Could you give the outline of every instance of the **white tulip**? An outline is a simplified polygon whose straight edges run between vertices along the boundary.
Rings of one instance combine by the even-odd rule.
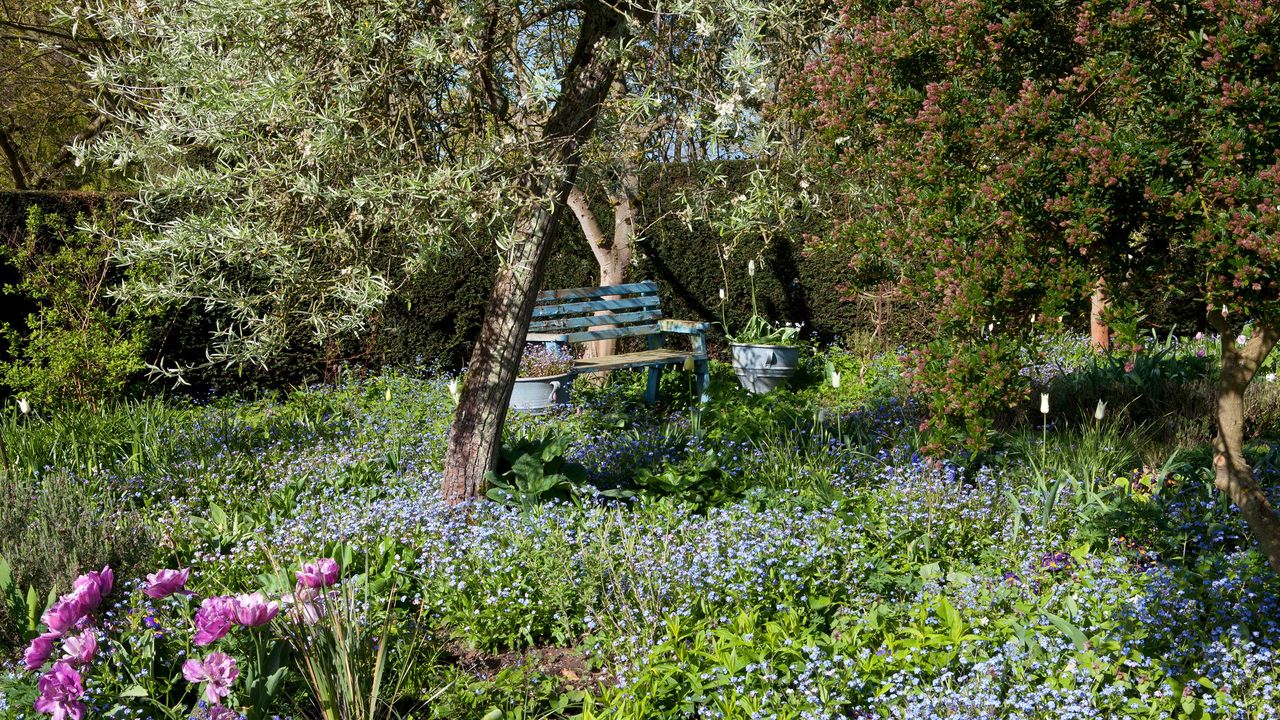
[[[1047,415],[1049,411],[1049,393],[1041,393],[1040,398],[1040,413]]]
[[[841,373],[833,371],[831,374],[830,381],[833,389],[839,389],[841,381]]]
[[[28,414],[30,411],[30,405],[27,399],[18,399],[18,407],[22,414]]]
[[[726,299],[726,292],[724,288],[720,288],[719,291],[719,298],[723,303]]]
[[[748,272],[749,276],[753,277],[756,273],[756,265],[754,259],[749,261],[748,266]]]
[[[1101,421],[1105,416],[1107,404],[1106,401],[1099,400],[1096,407],[1094,414],[1095,419]]]
[[[455,379],[451,379],[447,385],[448,391],[450,395],[455,403],[459,402],[460,398],[460,394],[458,381]]]

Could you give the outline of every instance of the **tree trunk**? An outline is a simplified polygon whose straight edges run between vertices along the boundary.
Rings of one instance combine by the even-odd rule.
[[[1090,323],[1091,345],[1097,352],[1108,349],[1111,344],[1111,335],[1109,327],[1103,321],[1103,316],[1108,306],[1108,302],[1103,281],[1099,279],[1095,286],[1091,301]]]
[[[568,197],[568,205],[578,220],[599,267],[599,285],[605,286],[625,283],[627,269],[631,264],[634,252],[635,199],[638,195],[639,173],[633,162],[627,162],[623,174],[621,191],[609,198],[615,215],[612,238],[607,237],[591,209],[586,194],[576,185],[572,188]],[[606,357],[616,354],[617,339],[604,339],[587,344],[587,357]]]
[[[15,190],[26,190],[28,186],[26,175],[20,153],[8,134],[0,127],[0,150],[5,156],[10,172]]]
[[[494,468],[508,405],[533,308],[554,235],[568,195],[574,183],[583,145],[590,138],[599,109],[613,81],[618,63],[617,43],[627,35],[627,18],[602,2],[587,2],[584,7],[576,46],[553,110],[540,133],[536,146],[544,149],[523,184],[527,197],[541,201],[527,203],[518,211],[510,254],[500,267],[481,330],[473,351],[447,445],[442,491],[445,501],[452,505],[484,494],[486,472]]]
[[[1267,497],[1258,485],[1244,456],[1243,437],[1245,392],[1260,366],[1275,346],[1280,335],[1276,327],[1265,325],[1243,348],[1237,345],[1232,328],[1221,314],[1210,309],[1209,321],[1221,335],[1221,374],[1218,387],[1217,408],[1218,433],[1214,440],[1214,458],[1215,486],[1239,508],[1274,572],[1280,573],[1280,521]]]

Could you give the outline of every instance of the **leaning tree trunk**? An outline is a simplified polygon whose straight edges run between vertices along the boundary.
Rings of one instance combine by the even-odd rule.
[[[1215,484],[1240,510],[1273,570],[1280,573],[1280,521],[1267,497],[1256,481],[1244,455],[1243,438],[1245,392],[1260,366],[1280,338],[1280,331],[1272,325],[1263,325],[1258,333],[1242,347],[1237,345],[1230,326],[1220,314],[1210,310],[1209,321],[1221,335],[1221,374],[1218,387],[1217,406],[1218,433],[1214,440],[1214,458]]]
[[[586,2],[577,42],[553,110],[543,127],[536,146],[543,149],[523,188],[533,200],[518,210],[510,253],[499,269],[480,333],[474,348],[448,440],[442,488],[444,500],[452,505],[483,494],[486,472],[493,469],[527,328],[551,245],[568,194],[574,182],[583,144],[590,138],[600,106],[613,82],[618,62],[618,43],[627,33],[626,18],[604,2]]]

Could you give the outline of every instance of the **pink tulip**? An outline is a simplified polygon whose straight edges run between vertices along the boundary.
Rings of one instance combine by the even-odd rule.
[[[78,635],[65,637],[63,644],[64,660],[74,665],[80,665],[88,663],[97,652],[98,646],[96,635],[92,630],[86,630]]]
[[[54,632],[47,632],[36,637],[25,652],[23,660],[25,668],[30,671],[39,670],[52,654],[55,641],[60,637],[60,633]]]
[[[228,696],[230,686],[240,674],[235,659],[223,653],[214,651],[202,661],[192,659],[185,662],[182,668],[184,678],[191,683],[207,683],[204,692],[205,700],[214,705],[221,705],[221,698]]]
[[[87,612],[81,598],[72,593],[61,598],[42,615],[41,620],[53,632],[60,635],[73,627]]]
[[[34,704],[35,710],[52,715],[53,720],[83,720],[87,707],[81,700],[85,691],[80,674],[66,662],[56,662],[50,671],[40,678],[37,686],[40,693]]]
[[[279,604],[274,601],[268,602],[262,592],[255,592],[247,595],[240,595],[235,598],[235,619],[238,624],[249,627],[259,627],[270,622],[279,613]]]
[[[234,710],[221,705],[213,705],[208,707],[207,712],[207,720],[240,720],[240,714]]]
[[[102,571],[92,571],[81,576],[74,581],[72,595],[78,597],[85,612],[91,612],[98,607],[103,597],[109,594],[113,586],[113,571],[105,565]]]
[[[193,644],[200,646],[207,645],[225,636],[235,618],[235,600],[228,596],[217,596],[205,599],[195,614],[194,622],[196,631],[193,638]]]
[[[320,621],[323,611],[320,601],[320,592],[317,588],[301,587],[293,595],[284,597],[286,601],[294,603],[294,613],[300,613],[300,619],[304,624],[313,625]]]
[[[295,571],[295,576],[298,584],[303,587],[313,588],[330,586],[337,582],[339,574],[339,567],[336,561],[331,558],[318,559],[315,563],[304,563],[301,571]]]
[[[190,568],[180,570],[162,569],[154,573],[147,575],[147,586],[142,592],[149,597],[156,599],[164,598],[184,590],[190,574]]]

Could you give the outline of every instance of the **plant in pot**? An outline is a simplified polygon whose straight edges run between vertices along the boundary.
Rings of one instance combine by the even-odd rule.
[[[511,410],[540,414],[545,412],[554,405],[568,402],[570,385],[574,376],[573,369],[574,357],[565,347],[557,345],[548,346],[536,343],[528,343],[522,356],[519,371],[509,405]]]
[[[775,325],[759,314],[754,282],[755,264],[754,260],[748,263],[748,273],[751,289],[752,313],[741,331],[730,335],[724,320],[724,305],[726,298],[721,291],[722,320],[731,349],[734,369],[741,385],[753,394],[764,394],[782,384],[794,374],[798,365],[800,348],[797,338],[802,325],[791,324]]]

